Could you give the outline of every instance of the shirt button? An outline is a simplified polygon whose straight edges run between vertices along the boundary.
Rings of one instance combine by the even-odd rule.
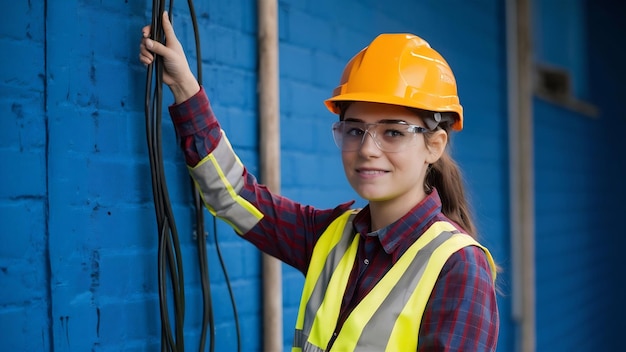
[[[369,264],[369,260],[367,259],[365,259],[364,262],[365,265],[368,265]]]

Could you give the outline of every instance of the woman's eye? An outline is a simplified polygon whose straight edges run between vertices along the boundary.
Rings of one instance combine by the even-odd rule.
[[[402,131],[394,129],[388,129],[387,131],[386,129],[385,135],[392,137],[400,137],[404,136],[404,133]]]
[[[362,136],[364,132],[362,129],[356,128],[351,128],[346,131],[347,136],[348,135],[353,136]]]

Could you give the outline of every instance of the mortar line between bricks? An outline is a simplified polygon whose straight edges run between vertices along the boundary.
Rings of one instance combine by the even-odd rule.
[[[44,159],[45,167],[45,198],[44,203],[45,211],[44,220],[45,242],[45,250],[44,248],[45,257],[46,275],[48,280],[48,284],[46,288],[47,299],[48,329],[48,351],[54,351],[54,332],[53,325],[52,292],[52,276],[50,251],[49,210],[49,134],[48,94],[49,96],[48,81],[49,77],[48,62],[48,0],[44,0],[43,18],[44,42],[44,80],[43,84],[44,90],[43,102],[44,114],[45,142],[45,155]],[[42,345],[46,342],[43,340]]]

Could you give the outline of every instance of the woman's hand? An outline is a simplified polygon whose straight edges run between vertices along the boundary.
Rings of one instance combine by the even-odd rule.
[[[176,103],[182,103],[194,95],[199,91],[200,87],[189,66],[182,46],[176,37],[173,27],[168,17],[167,12],[163,12],[162,24],[165,36],[165,45],[153,40],[149,39],[151,29],[150,25],[144,27],[142,30],[143,37],[140,44],[139,60],[145,65],[152,64],[155,58],[155,54],[163,57],[163,82],[169,86],[175,98]]]

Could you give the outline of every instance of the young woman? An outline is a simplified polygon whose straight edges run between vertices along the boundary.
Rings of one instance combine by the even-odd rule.
[[[384,34],[377,37],[346,65],[340,84],[325,105],[340,118],[332,126],[334,139],[341,152],[345,173],[352,188],[369,203],[362,209],[351,209],[352,201],[331,209],[317,209],[274,194],[258,183],[237,158],[211,109],[207,96],[194,77],[168,18],[163,15],[166,45],[148,39],[149,26],[144,27],[139,56],[142,63],[149,65],[157,54],[164,58],[164,81],[174,94],[175,102],[170,111],[191,174],[209,211],[228,222],[238,234],[265,252],[300,270],[306,276],[294,338],[294,351],[384,351],[495,351],[499,322],[494,283],[497,270],[489,251],[477,242],[459,171],[446,149],[450,130],[462,130],[463,116],[454,77],[446,61],[421,38],[408,34]]]

